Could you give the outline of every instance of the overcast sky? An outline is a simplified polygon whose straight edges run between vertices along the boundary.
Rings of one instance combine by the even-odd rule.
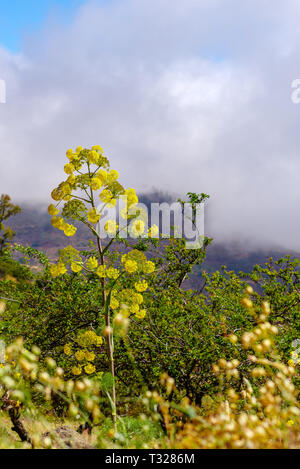
[[[7,88],[6,104],[0,104],[0,192],[8,193],[20,203],[30,201],[48,201],[50,191],[64,176],[65,152],[69,147],[99,145],[103,146],[113,168],[119,169],[121,182],[140,191],[156,188],[182,194],[188,191],[205,192],[211,195],[210,206],[211,234],[220,240],[238,237],[261,245],[270,244],[300,251],[300,104],[293,104],[291,82],[300,76],[300,0],[180,0],[76,1],[72,11],[45,10],[43,18],[30,28],[23,24],[15,33],[20,35],[13,45],[11,38],[0,32],[0,79],[5,80]],[[12,18],[4,11],[0,26]]]

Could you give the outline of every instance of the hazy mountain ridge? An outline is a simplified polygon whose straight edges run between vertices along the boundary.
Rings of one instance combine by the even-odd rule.
[[[84,249],[87,247],[90,236],[88,229],[81,225],[78,225],[78,230],[75,237],[71,238],[67,238],[62,232],[52,227],[49,216],[46,209],[39,206],[25,206],[20,214],[10,219],[10,225],[17,233],[15,239],[17,243],[30,246],[45,252],[51,260],[55,260],[59,249],[71,244],[78,248]],[[222,243],[213,241],[207,251],[207,256],[203,266],[205,270],[210,271],[219,270],[222,265],[226,265],[230,270],[239,271],[250,271],[255,264],[264,264],[269,257],[279,258],[289,254],[293,257],[300,257],[299,253],[271,247],[267,249],[248,247],[246,243],[244,245],[240,242]],[[152,201],[159,202],[164,201],[171,202],[173,197],[158,192],[153,195],[142,195],[139,200],[147,205]],[[199,273],[195,272],[197,278]],[[191,281],[194,284],[193,278]]]

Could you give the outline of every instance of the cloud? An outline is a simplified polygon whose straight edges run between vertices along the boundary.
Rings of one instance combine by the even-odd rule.
[[[209,234],[220,240],[241,239],[248,243],[276,245],[299,251],[300,228],[299,211],[300,136],[299,127],[300,107],[291,102],[291,82],[300,76],[298,61],[300,36],[297,20],[300,7],[296,0],[281,1],[272,8],[267,0],[247,0],[240,2],[229,0],[172,0],[172,6],[168,0],[116,0],[109,2],[88,2],[77,11],[68,26],[61,26],[52,16],[40,31],[24,42],[21,54],[17,55],[0,48],[0,77],[7,83],[7,103],[0,106],[0,174],[1,192],[6,192],[19,201],[47,201],[52,188],[63,178],[64,155],[67,148],[101,144],[126,185],[135,187],[140,191],[155,187],[182,194],[187,191],[206,192],[211,195],[209,210]]]

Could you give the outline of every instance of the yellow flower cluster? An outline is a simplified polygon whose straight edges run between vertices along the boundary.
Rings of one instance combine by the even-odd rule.
[[[146,315],[146,310],[144,309],[140,310],[134,315],[139,319],[143,319]]]
[[[110,306],[113,310],[118,309],[119,305],[119,302],[117,298],[113,297],[111,299]]]
[[[96,274],[101,278],[106,278],[106,277],[114,280],[118,278],[120,273],[118,269],[112,267],[108,267],[108,268],[104,265],[100,265],[97,269]]]
[[[77,352],[76,350],[75,356],[76,360],[80,362],[82,362],[85,358],[85,350],[78,350]]]
[[[298,353],[295,351],[291,351],[291,358],[288,362],[289,365],[291,366],[295,366],[300,364],[300,361]]]
[[[99,155],[96,150],[92,150],[88,152],[87,157],[87,161],[91,164],[93,164],[98,165],[99,161]]]
[[[148,285],[146,281],[144,280],[140,281],[135,283],[135,287],[138,292],[143,292],[147,290],[148,289]]]
[[[79,376],[83,371],[88,374],[92,374],[96,371],[96,367],[91,363],[96,359],[96,354],[88,348],[95,347],[100,347],[103,343],[103,338],[91,330],[80,333],[75,341],[81,348],[77,350],[74,354],[74,356],[78,363],[78,364],[72,367],[72,372],[75,376]],[[73,356],[73,348],[71,344],[67,343],[64,347],[64,351],[65,355],[69,356]]]
[[[75,273],[81,272],[82,270],[82,266],[79,264],[75,262],[72,262],[71,265],[71,270]]]
[[[102,169],[101,169],[97,172],[96,177],[100,181],[101,185],[100,187],[107,184],[108,180],[108,172],[106,170]]]
[[[82,370],[81,366],[75,365],[77,366],[73,366],[72,368],[72,372],[75,376],[79,376],[82,372]]]
[[[126,206],[127,210],[128,209],[138,203],[138,198],[133,188],[130,188],[125,190],[123,195],[121,197],[123,201],[124,199]]]
[[[100,194],[99,197],[101,201],[109,207],[114,207],[116,204],[116,200],[114,197],[112,192],[108,189],[104,189]]]
[[[119,274],[119,273],[118,269],[111,267],[107,269],[106,272],[107,277],[114,280],[118,278]]]
[[[64,264],[60,262],[57,263],[59,264],[52,264],[50,267],[50,273],[53,277],[57,277],[66,273],[67,271],[67,270]]]
[[[116,235],[116,231],[117,233],[118,226],[115,220],[108,220],[105,225],[105,230],[111,235]]]
[[[159,228],[158,230],[157,224],[156,226],[155,224],[151,226],[148,231],[148,236],[151,237],[157,237],[159,233]]]
[[[71,199],[72,189],[76,187],[76,183],[75,185],[76,180],[73,175],[70,175],[67,181],[63,181],[59,186],[52,191],[51,195],[54,201],[59,201],[63,200],[67,201]]]
[[[80,197],[74,193],[77,189],[89,194],[90,190],[95,191],[101,190],[99,195],[100,201],[108,207],[115,207],[117,199],[121,199],[125,201],[125,207],[122,211],[122,216],[127,219],[134,218],[129,228],[132,236],[137,237],[147,235],[146,228],[147,224],[146,220],[147,216],[142,209],[138,210],[134,208],[138,203],[138,198],[133,188],[124,189],[118,181],[119,175],[117,171],[109,168],[109,163],[107,159],[103,154],[103,147],[96,145],[91,149],[87,149],[80,146],[74,151],[71,149],[67,150],[66,154],[69,161],[63,168],[68,177],[65,181],[61,182],[52,192],[52,198],[56,201],[61,201],[82,200],[82,196]],[[65,222],[63,217],[59,217],[59,209],[52,204],[48,208],[49,213],[52,217],[52,225],[56,228],[62,230],[66,236],[73,236],[76,232],[76,227]],[[88,221],[92,224],[96,224],[100,221],[101,213],[94,206],[94,197],[91,191],[90,201],[93,206],[86,215],[84,204],[79,211],[76,218],[76,212],[73,218],[82,220],[82,216],[87,216]],[[115,221],[109,220],[105,226],[106,231],[113,236],[117,234],[118,227]],[[158,228],[154,225],[148,231],[148,236],[156,236],[158,232]],[[66,212],[72,216],[72,212],[65,209],[66,204],[63,209],[63,214],[68,218]],[[82,169],[87,164],[87,173]],[[91,165],[96,165],[97,169],[91,169]],[[74,266],[74,273],[79,268]],[[137,214],[131,213],[133,209]],[[76,177],[75,172],[78,173]]]
[[[75,357],[77,361],[81,362],[85,360],[90,361],[94,361],[95,359],[95,353],[88,350],[82,349],[80,350],[79,350],[75,353]]]
[[[132,273],[136,271],[140,273],[151,274],[155,269],[155,265],[152,261],[148,261],[144,253],[138,250],[133,250],[128,253],[122,256],[121,261],[124,267],[127,272]]]
[[[84,367],[84,369],[87,374],[91,374],[94,373],[96,369],[95,366],[90,363]]]
[[[64,351],[65,355],[70,356],[73,354],[72,348],[71,344],[67,343],[69,344],[65,344],[64,349]]]
[[[64,224],[62,229],[63,229],[65,235],[69,237],[70,237],[74,236],[77,230],[77,228],[70,224]]]
[[[97,145],[90,150],[77,147],[75,152],[71,149],[67,150],[66,154],[69,161],[64,167],[64,171],[68,176],[67,180],[59,184],[51,193],[52,198],[56,201],[69,201],[73,198],[78,199],[77,195],[73,194],[78,188],[85,191],[90,188],[93,190],[103,189],[99,196],[101,201],[112,207],[116,205],[116,198],[125,191],[117,181],[120,174],[115,170],[106,171],[109,166],[109,162],[103,154],[103,148]],[[76,233],[76,228],[65,223],[62,217],[58,218],[59,211],[52,203],[47,210],[52,217],[52,225],[56,228],[63,230],[66,236],[72,236]],[[90,223],[98,223],[101,214],[93,207],[88,214],[88,219]],[[86,173],[79,172],[79,175],[75,176],[74,172],[80,170],[84,164],[87,164],[88,172]],[[90,165],[94,165],[98,166],[94,172],[90,169]],[[129,190],[131,200],[133,196],[131,189]]]
[[[129,273],[133,273],[137,271],[138,267],[137,262],[129,259],[125,261],[124,266],[125,270]]]
[[[96,258],[96,257],[93,256],[89,258],[86,263],[86,267],[91,270],[95,270],[98,266],[98,262]]]
[[[74,165],[71,163],[69,163],[64,166],[64,172],[69,175],[72,175],[74,173],[75,169]]]
[[[89,330],[80,334],[77,338],[77,343],[82,347],[89,347],[95,345],[93,346],[100,347],[103,343],[103,339],[102,337],[97,335],[94,331],[90,330]]]
[[[102,183],[101,179],[97,177],[93,177],[90,183],[90,185],[91,189],[96,191],[100,189],[102,187]]]
[[[51,204],[48,208],[48,212],[56,213],[53,217],[51,221],[52,226],[63,231],[65,235],[69,237],[74,236],[77,230],[77,228],[71,224],[66,223],[62,217],[57,217],[58,212],[57,212],[57,208],[55,212],[54,211],[55,207]]]
[[[71,264],[71,270],[76,273],[80,272],[82,269],[82,260],[80,256],[78,251],[70,245],[65,248],[63,248],[60,252],[59,260],[57,265],[54,264],[50,266],[50,272],[53,277],[57,277],[66,273],[67,269],[66,264]]]
[[[133,221],[132,222],[130,228],[131,235],[135,236],[133,237],[138,237],[143,235],[145,232],[145,225],[144,221],[137,219]]]
[[[86,360],[91,362],[95,360],[95,353],[90,351],[86,351],[85,354],[85,358]]]
[[[101,217],[101,215],[97,209],[95,208],[91,208],[88,213],[88,221],[93,224],[94,224],[98,223]]]
[[[147,261],[145,265],[143,270],[145,274],[150,274],[154,272],[155,270],[155,264],[151,261]]]
[[[96,273],[100,278],[105,278],[106,276],[106,269],[105,265],[100,265],[97,270]]]
[[[55,216],[58,215],[59,211],[59,209],[52,204],[50,204],[48,208],[48,212],[51,216]]]
[[[118,310],[118,314],[122,315],[122,317],[127,318],[133,313],[137,318],[144,318],[146,314],[146,309],[140,309],[140,307],[143,302],[143,296],[135,291],[131,289],[124,289],[117,292],[113,292],[110,305],[113,310]]]

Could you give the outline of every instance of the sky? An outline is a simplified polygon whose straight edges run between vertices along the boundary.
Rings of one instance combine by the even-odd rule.
[[[27,36],[40,29],[49,16],[55,16],[57,20],[63,23],[69,20],[80,5],[84,3],[84,0],[14,0],[10,1],[2,0],[0,2],[0,43],[11,50],[16,52],[21,50],[22,46],[22,40]]]
[[[126,186],[134,187],[139,191],[161,189],[181,195],[188,191],[209,193],[209,235],[220,241],[238,240],[248,246],[273,246],[300,251],[300,219],[299,212],[300,190],[300,105],[291,101],[292,81],[300,77],[300,5],[298,0],[174,0],[130,0],[54,1],[46,0],[0,1],[0,79],[6,83],[6,104],[0,104],[0,192],[8,193],[19,203],[50,201],[49,193],[64,177],[65,152],[69,147],[101,145]]]

